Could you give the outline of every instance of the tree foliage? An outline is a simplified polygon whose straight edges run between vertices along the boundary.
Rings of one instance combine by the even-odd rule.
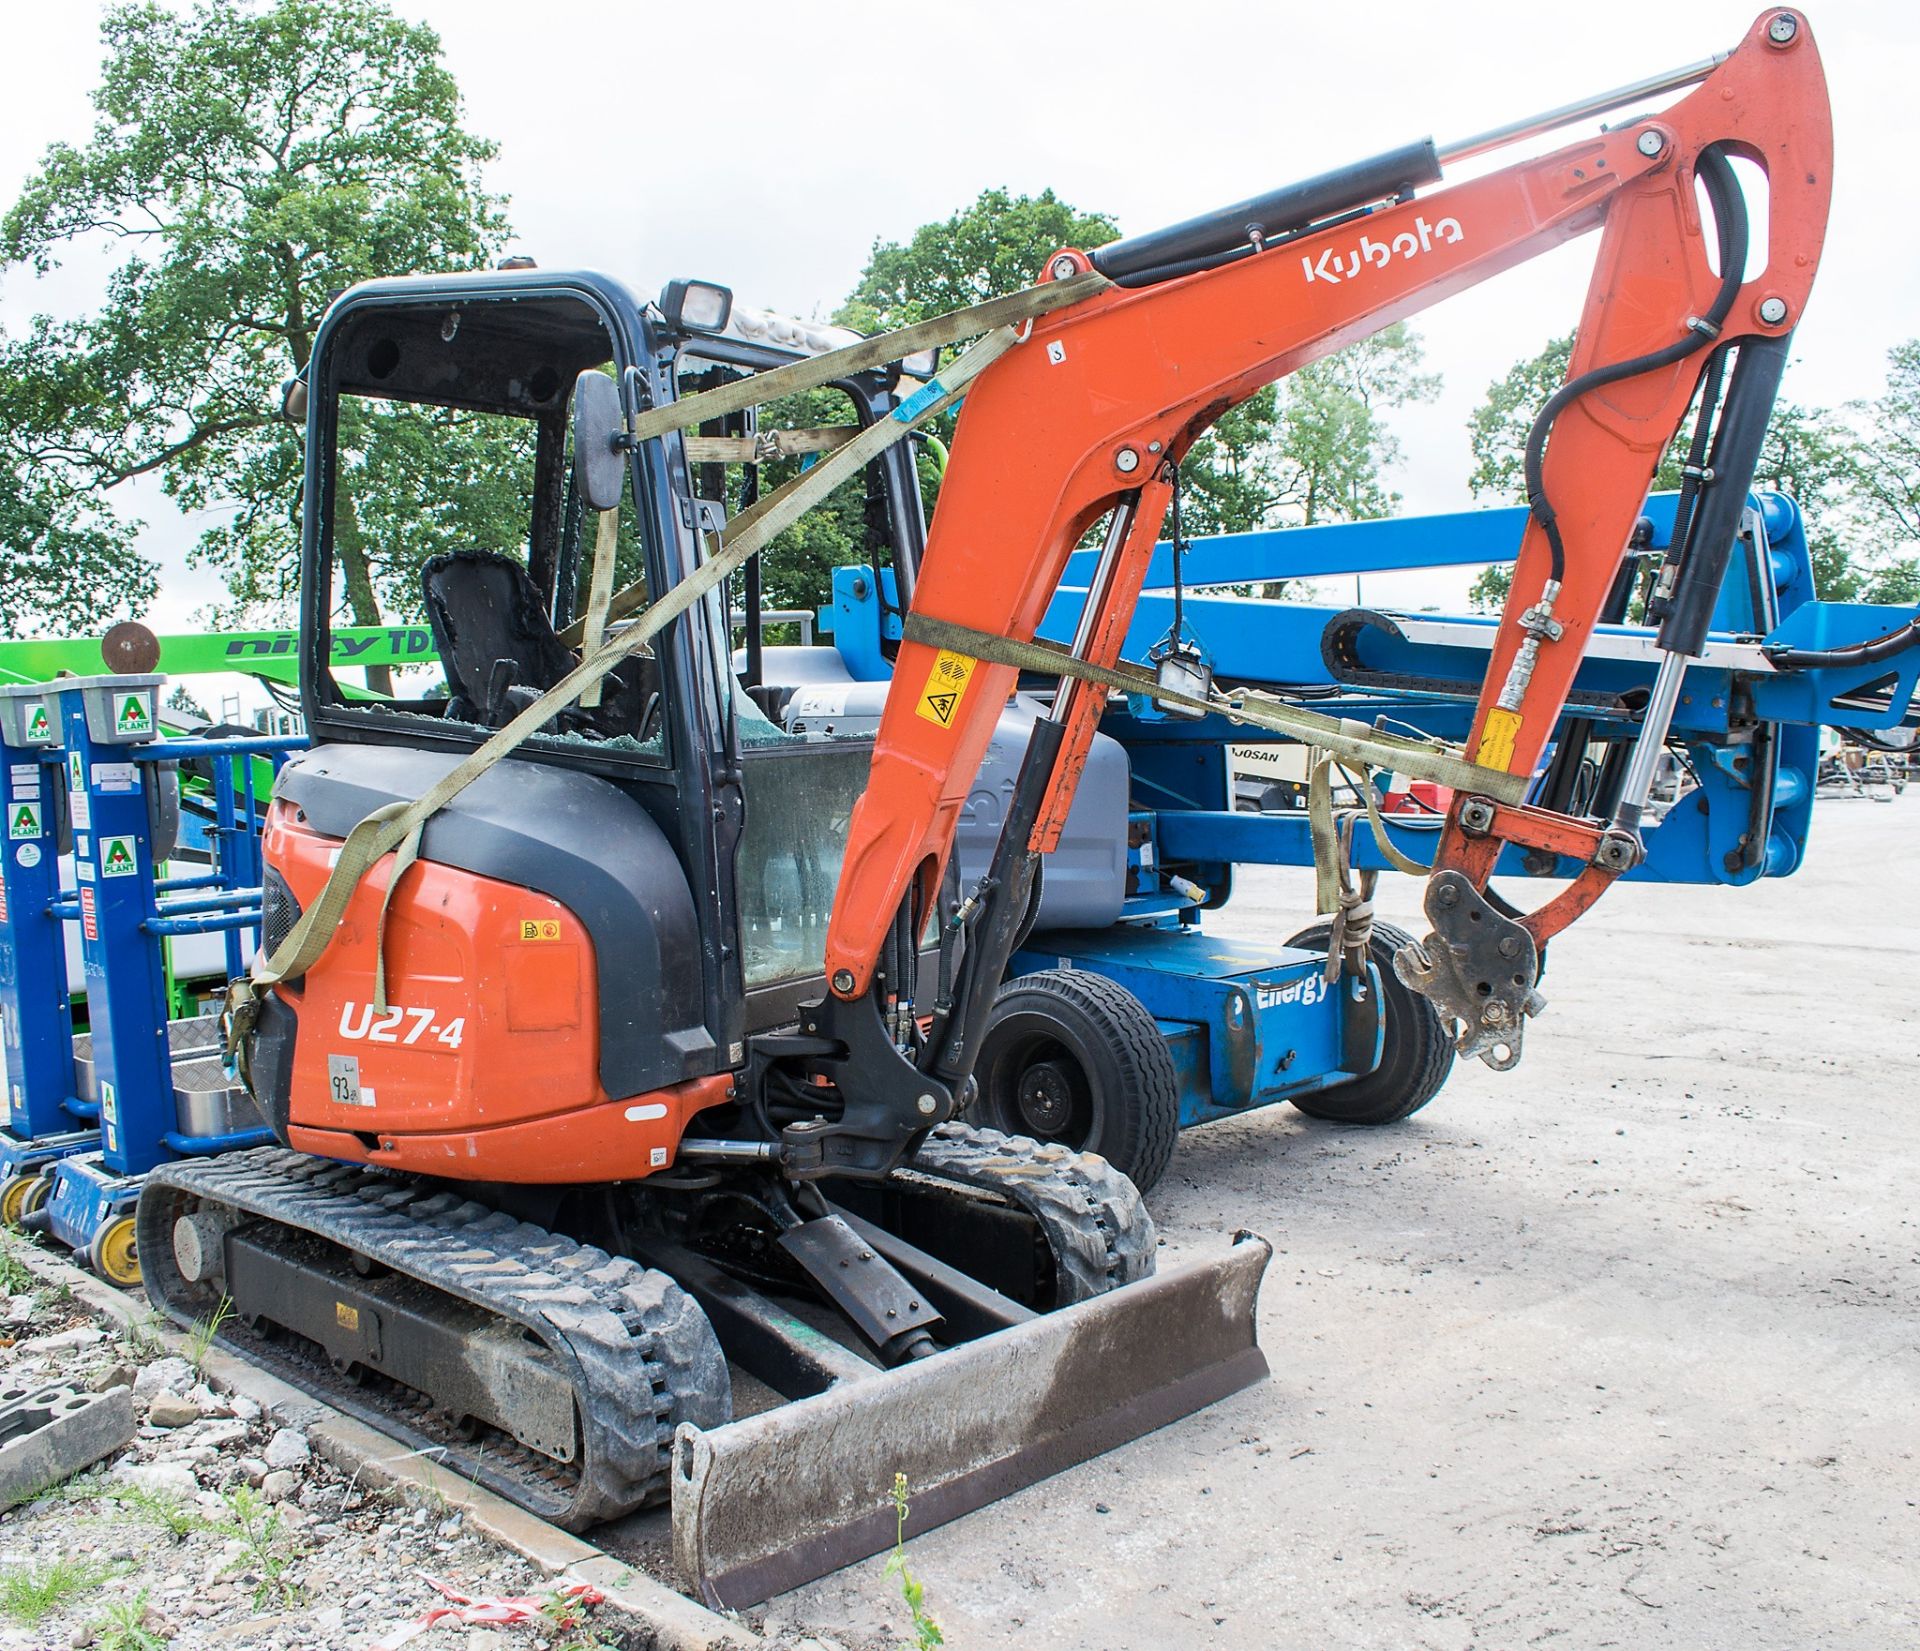
[[[1879,401],[1854,404],[1848,417],[1785,400],[1776,403],[1755,472],[1754,486],[1791,494],[1801,506],[1814,567],[1817,595],[1830,600],[1914,601],[1920,592],[1920,564],[1888,553],[1891,547],[1920,540],[1920,340],[1893,351],[1889,390]],[[1474,493],[1524,503],[1524,445],[1538,410],[1565,379],[1572,342],[1570,334],[1553,341],[1494,383],[1468,423],[1475,465],[1469,481]],[[1469,591],[1473,606],[1490,611],[1503,606],[1511,580],[1511,567],[1499,563],[1480,572]],[[1688,420],[1664,452],[1652,485],[1657,491],[1678,488],[1692,425]]]
[[[1186,501],[1184,527],[1194,533],[1241,532],[1280,525],[1373,519],[1391,514],[1400,500],[1383,479],[1383,470],[1397,460],[1401,450],[1383,415],[1389,410],[1438,395],[1440,378],[1419,372],[1423,346],[1405,323],[1396,324],[1295,372],[1227,413],[1193,445],[1183,466]]]
[[[834,315],[837,323],[870,332],[891,329],[1021,289],[1039,278],[1045,258],[1065,246],[1092,247],[1114,239],[1118,229],[1105,215],[1079,212],[1047,190],[1031,197],[992,187],[945,220],[921,226],[905,243],[876,240],[859,280]],[[858,479],[845,482],[762,553],[763,596],[769,606],[810,608],[826,598],[832,568],[866,559],[866,491]],[[761,419],[768,428],[844,423],[851,417],[845,398],[834,391],[815,391],[763,408]],[[786,460],[763,466],[762,486],[769,490],[799,472],[799,461]],[[937,490],[937,467],[923,451],[919,463],[923,494],[930,510]],[[951,413],[927,427],[938,439],[950,438],[955,420]]]
[[[278,384],[307,363],[319,318],[334,292],[369,276],[482,264],[504,236],[503,204],[480,186],[480,169],[494,147],[463,129],[459,94],[433,31],[398,18],[379,0],[201,0],[190,12],[138,0],[109,8],[102,28],[108,53],[88,142],[54,145],[0,225],[0,260],[44,272],[75,252],[107,245],[119,255],[100,305],[77,318],[35,317],[27,333],[0,348],[0,423],[9,427],[11,469],[44,476],[75,531],[92,534],[103,580],[133,602],[151,593],[125,565],[95,500],[134,477],[154,474],[182,509],[216,516],[194,554],[226,572],[238,606],[282,607],[293,586],[300,463],[298,436],[275,418]],[[412,518],[392,521],[381,564],[342,546],[354,621],[376,623],[434,541]],[[366,462],[398,467],[421,448],[413,414],[370,412],[362,435]],[[451,480],[487,463],[455,429],[430,466],[415,464],[416,501],[448,498]]]
[[[1846,571],[1857,581],[1853,589],[1838,594],[1864,600],[1905,604],[1920,603],[1920,486],[1920,338],[1890,349],[1887,389],[1879,397],[1849,405],[1853,433],[1842,439],[1840,456],[1851,514],[1851,557]]]
[[[81,633],[142,610],[158,591],[154,565],[135,548],[133,529],[87,498],[77,497],[31,463],[13,431],[0,418],[0,545],[5,547],[5,575],[0,580],[0,630],[18,636],[42,627],[64,634]]]
[[[1184,529],[1191,534],[1245,531],[1271,526],[1369,518],[1389,514],[1399,501],[1382,476],[1400,452],[1383,416],[1392,408],[1436,395],[1439,380],[1420,372],[1421,344],[1405,324],[1399,324],[1302,370],[1226,412],[1191,448],[1182,466]],[[921,227],[905,244],[876,242],[869,263],[836,319],[866,329],[897,326],[1015,290],[1037,279],[1047,255],[1065,246],[1095,247],[1115,238],[1119,228],[1104,214],[1079,211],[1047,190],[1032,198],[991,188],[951,218]],[[787,536],[768,556],[770,588],[790,582],[807,562],[818,576],[858,542],[858,490],[841,490],[845,496],[814,514],[840,523]]]
[[[990,188],[946,220],[921,226],[904,244],[875,240],[864,272],[835,317],[843,324],[871,331],[893,328],[1016,291],[1037,281],[1046,256],[1064,247],[1094,248],[1118,237],[1117,225],[1103,214],[1081,212],[1045,189],[1037,196],[1015,195],[1003,188]]]

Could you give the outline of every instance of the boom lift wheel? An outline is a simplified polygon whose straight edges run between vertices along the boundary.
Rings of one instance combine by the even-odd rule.
[[[26,1210],[28,1199],[35,1185],[41,1178],[38,1170],[8,1175],[0,1184],[0,1226],[10,1229],[17,1229]]]
[[[109,1219],[94,1234],[88,1245],[87,1259],[98,1276],[119,1287],[137,1288],[143,1283],[136,1242],[135,1217],[129,1213]]]
[[[1180,1084],[1155,1019],[1131,993],[1105,977],[1077,970],[1047,970],[1016,978],[1001,988],[976,1063],[979,1096],[970,1110],[970,1120],[980,1126],[1100,1154],[1145,1192],[1160,1179],[1172,1154],[1179,1126]]]
[[[1381,981],[1384,1040],[1380,1063],[1372,1073],[1308,1094],[1291,1097],[1292,1105],[1310,1117],[1337,1123],[1379,1125],[1401,1121],[1423,1107],[1439,1092],[1450,1072],[1454,1053],[1453,1038],[1430,1000],[1409,990],[1392,971],[1392,956],[1413,938],[1393,925],[1375,921],[1368,950]],[[1331,923],[1320,921],[1286,941],[1287,946],[1323,952],[1331,937]]]
[[[47,1170],[35,1170],[9,1177],[0,1189],[0,1221],[8,1228],[19,1228],[25,1218],[45,1208],[52,1191],[52,1176]]]

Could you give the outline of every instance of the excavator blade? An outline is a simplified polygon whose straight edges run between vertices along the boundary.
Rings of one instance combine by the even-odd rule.
[[[674,1549],[681,1575],[711,1607],[741,1609],[891,1546],[897,1535],[892,1490],[896,1473],[908,1480],[914,1532],[941,1524],[1191,1413],[1265,1377],[1269,1367],[1256,1341],[1256,1295],[1272,1249],[1264,1239],[1243,1232],[1221,1259],[1180,1266],[916,1362],[715,1428],[679,1427],[671,1476]]]

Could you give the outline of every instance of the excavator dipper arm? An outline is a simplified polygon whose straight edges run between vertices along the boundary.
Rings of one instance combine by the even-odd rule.
[[[1415,146],[1297,190],[1299,215],[1286,218],[1287,191],[1159,235],[1050,259],[1046,280],[1099,269],[1116,284],[1033,323],[1030,337],[983,372],[966,398],[914,599],[914,613],[1019,640],[1032,639],[1073,548],[1104,518],[1111,523],[1075,651],[1101,666],[1116,660],[1181,455],[1222,413],[1282,376],[1578,235],[1601,230],[1598,256],[1571,361],[1568,398],[1550,421],[1536,499],[1469,749],[1488,768],[1529,774],[1547,741],[1617,571],[1648,484],[1715,351],[1735,343],[1781,352],[1807,300],[1822,242],[1830,190],[1831,130],[1824,78],[1810,29],[1795,11],[1768,10],[1730,54],[1663,83],[1698,84],[1673,106],[1471,180],[1414,194],[1447,160],[1489,145]],[[901,646],[866,791],[856,809],[827,943],[828,1020],[848,1025],[873,983],[875,960],[909,898],[917,932],[931,908],[959,817],[1016,671],[911,640]],[[1481,889],[1501,843],[1547,832],[1586,849],[1596,873],[1550,920],[1567,921],[1612,875],[1598,825],[1460,799],[1447,825],[1435,869]],[[1015,849],[1033,857],[1058,834],[1104,695],[1077,681],[1058,697],[1051,732],[1029,755],[1047,768]],[[923,1067],[946,1081],[915,1099],[924,1126],[963,1102],[975,1001],[941,1005]],[[1726,157],[1752,161],[1768,183],[1769,226],[1758,274],[1717,272],[1714,253],[1740,250],[1744,211]],[[994,954],[990,924],[976,924],[970,943]],[[1018,909],[998,916],[1003,936],[1019,921]],[[1009,903],[1025,884],[984,893]],[[1017,862],[1004,840],[997,872]]]

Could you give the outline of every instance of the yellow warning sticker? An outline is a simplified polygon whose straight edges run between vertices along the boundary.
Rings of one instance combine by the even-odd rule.
[[[1513,759],[1517,735],[1524,720],[1519,713],[1496,707],[1488,713],[1473,759],[1482,765],[1508,772]]]
[[[336,1320],[339,1326],[350,1331],[359,1330],[360,1316],[359,1309],[355,1306],[342,1302],[336,1301]]]
[[[952,727],[969,679],[978,663],[971,657],[941,649],[937,656],[916,708],[919,716],[943,728]]]
[[[559,920],[522,920],[520,924],[520,940],[525,941],[554,941],[561,938],[563,928]]]

